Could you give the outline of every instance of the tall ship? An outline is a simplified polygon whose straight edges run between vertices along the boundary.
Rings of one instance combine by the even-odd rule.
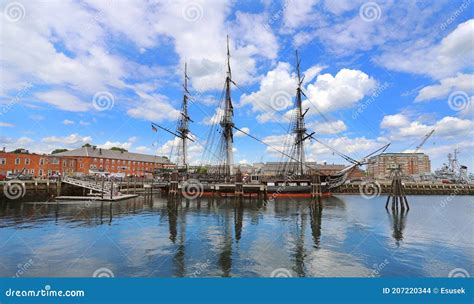
[[[228,184],[236,182],[236,175],[241,174],[239,169],[234,164],[234,132],[239,132],[257,142],[278,153],[281,157],[276,174],[269,176],[254,174],[249,182],[256,184],[266,184],[268,192],[280,195],[286,195],[309,194],[312,183],[317,182],[321,187],[321,195],[328,195],[334,190],[344,184],[352,172],[359,167],[367,163],[368,158],[378,153],[383,153],[390,144],[385,145],[361,159],[357,160],[334,149],[317,138],[316,132],[309,129],[305,124],[305,116],[309,109],[303,109],[303,96],[307,98],[302,86],[304,78],[301,74],[300,67],[300,59],[296,50],[296,71],[297,79],[292,115],[289,125],[289,141],[283,149],[272,146],[236,125],[234,121],[234,109],[232,99],[232,88],[236,87],[243,90],[233,79],[230,60],[229,38],[227,37],[226,75],[217,113],[222,114],[211,126],[208,137],[202,145],[204,149],[203,158],[213,159],[215,161],[203,161],[206,165],[199,166],[198,170],[189,170],[187,155],[187,142],[197,140],[196,136],[192,136],[188,126],[191,119],[188,115],[188,101],[191,97],[187,86],[188,76],[185,68],[183,101],[181,109],[181,116],[178,122],[176,130],[171,130],[152,122],[153,130],[161,129],[175,136],[180,142],[178,149],[178,170],[181,180],[191,179],[200,181],[206,191],[206,185],[214,183]],[[318,142],[352,164],[330,174],[321,171],[314,163],[307,162],[305,150],[307,143],[312,140]]]

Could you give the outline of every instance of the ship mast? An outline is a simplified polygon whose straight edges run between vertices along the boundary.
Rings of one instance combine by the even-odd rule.
[[[296,124],[294,129],[295,137],[296,153],[295,158],[298,161],[297,166],[297,171],[301,177],[305,172],[305,158],[304,143],[306,131],[304,120],[304,114],[302,110],[302,91],[301,87],[303,80],[301,76],[300,69],[300,60],[298,56],[298,51],[296,51],[296,63],[298,82],[298,86],[296,92]]]
[[[229,41],[229,37],[227,35],[227,74],[225,84],[225,99],[224,114],[222,120],[220,124],[223,130],[223,136],[225,148],[225,177],[228,178],[233,175],[233,129],[234,125],[233,120],[233,108],[231,98],[231,84],[232,80],[231,76],[230,59]]]
[[[180,135],[182,147],[182,164],[186,171],[188,171],[187,152],[187,140],[189,132],[189,121],[190,119],[188,115],[188,94],[189,92],[187,87],[188,83],[187,67],[187,63],[185,63],[184,76],[184,82],[183,86],[184,90],[183,95],[183,101],[181,111],[181,118],[179,124],[178,131]]]

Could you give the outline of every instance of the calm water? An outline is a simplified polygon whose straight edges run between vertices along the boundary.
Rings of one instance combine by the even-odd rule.
[[[12,203],[0,205],[0,276],[79,276],[90,277],[96,270],[104,267],[111,270],[116,277],[172,277],[195,276],[255,277],[270,276],[273,271],[289,273],[293,276],[320,277],[375,276],[392,277],[407,276],[428,277],[447,276],[453,268],[461,268],[474,275],[474,244],[473,233],[474,197],[460,196],[448,200],[442,196],[420,196],[408,197],[412,209],[404,216],[388,214],[384,208],[385,200],[383,196],[369,200],[356,196],[337,196],[323,200],[320,206],[303,199],[278,200],[265,206],[254,201],[244,201],[242,207],[232,199],[211,202],[205,199],[169,204],[165,199],[157,197],[150,199],[138,198],[113,204],[96,202],[66,203]]]

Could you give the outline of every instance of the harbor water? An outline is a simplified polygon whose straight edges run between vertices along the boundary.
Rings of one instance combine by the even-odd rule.
[[[72,277],[109,276],[122,277],[260,277],[281,276],[304,277],[447,277],[453,271],[464,271],[474,275],[474,196],[409,196],[410,210],[404,213],[384,209],[386,197],[382,196],[369,199],[356,195],[335,195],[316,203],[306,199],[278,199],[266,203],[245,199],[240,202],[233,198],[214,200],[206,198],[172,201],[158,196],[136,198],[118,202],[9,202],[0,205],[0,275],[4,277]]]

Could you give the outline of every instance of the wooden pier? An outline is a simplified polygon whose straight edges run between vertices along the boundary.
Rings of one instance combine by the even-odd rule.
[[[203,196],[248,196],[265,198],[283,196],[306,197],[315,197],[325,194],[320,193],[320,188],[317,181],[312,181],[306,185],[299,184],[297,193],[286,194],[287,186],[292,186],[294,182],[280,183],[270,186],[265,183],[257,184],[236,182],[232,183],[208,182],[197,181]],[[89,188],[77,186],[70,183],[46,180],[16,181],[0,182],[0,186],[3,190],[0,194],[0,201],[6,201],[9,188],[15,185],[21,189],[21,195],[16,199],[37,197],[48,198],[76,196],[89,197],[91,193],[98,193],[103,198],[110,197],[110,187],[104,187],[104,191],[95,191]],[[176,195],[180,195],[185,190],[186,181],[176,181],[172,184],[168,181],[156,181],[140,179],[130,179],[114,182],[113,192],[125,195],[162,194],[169,195],[170,191]],[[436,184],[403,182],[404,190],[406,195],[474,195],[474,184]],[[335,194],[352,194],[359,195],[361,183],[349,183],[341,186],[331,193]],[[389,194],[391,186],[390,181],[376,182],[380,194]],[[274,191],[275,186],[281,187],[282,191]],[[101,181],[97,180],[97,184],[101,185]]]

